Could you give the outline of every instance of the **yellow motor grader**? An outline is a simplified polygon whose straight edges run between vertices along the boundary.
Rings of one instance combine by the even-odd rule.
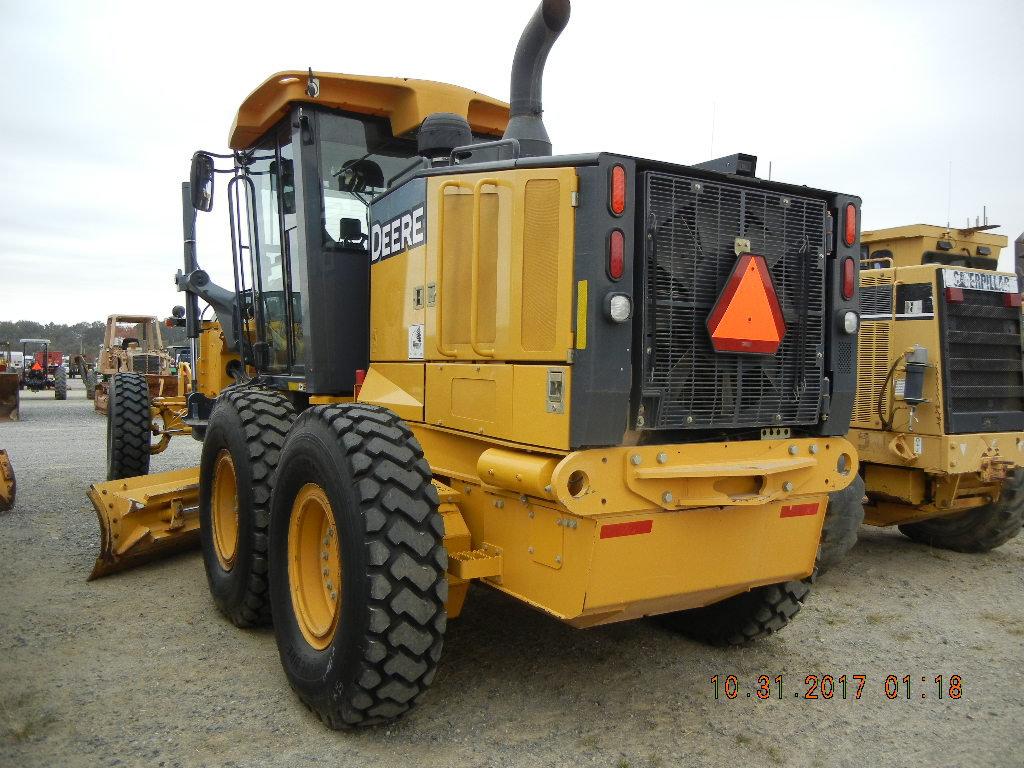
[[[243,101],[229,135],[231,154],[195,153],[185,195],[185,269],[178,274],[189,340],[200,338],[198,300],[211,304],[236,364],[218,395],[193,383],[182,420],[204,443],[200,468],[96,484],[90,492],[105,532],[103,556],[112,564],[174,545],[177,530],[199,530],[210,590],[216,606],[239,627],[273,621],[283,667],[298,696],[332,728],[387,722],[409,710],[435,678],[448,619],[458,616],[474,579],[578,628],[656,615],[671,629],[714,643],[740,643],[782,629],[808,595],[825,520],[861,515],[856,450],[845,438],[854,401],[858,298],[852,270],[859,255],[858,197],[758,179],[753,156],[737,155],[692,166],[609,153],[554,156],[541,117],[541,79],[548,51],[569,20],[569,2],[545,0],[532,16],[515,51],[509,105],[463,88],[425,81],[294,71],[273,75]],[[225,173],[234,257],[234,288],[217,287],[196,261],[194,215],[212,209],[217,173]],[[134,426],[111,421],[115,449]]]
[[[997,271],[999,251],[1007,246],[1007,238],[984,231],[992,226],[955,229],[924,224],[863,232],[860,273],[862,312],[858,361],[858,387],[850,439],[858,448],[868,501],[865,522],[880,526],[898,525],[900,531],[915,541],[964,552],[984,552],[1002,545],[1020,532],[1024,515],[1024,359],[1022,355],[1021,294],[1016,275]]]

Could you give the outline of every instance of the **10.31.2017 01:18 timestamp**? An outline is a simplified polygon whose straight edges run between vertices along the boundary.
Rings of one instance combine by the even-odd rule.
[[[861,700],[864,696],[881,695],[890,700],[905,699],[960,699],[963,695],[963,683],[960,675],[948,675],[920,676],[920,684],[915,676],[890,674],[882,681],[869,681],[868,676],[857,674],[836,676],[809,674],[804,677],[802,684],[786,684],[782,675],[771,676],[759,675],[752,686],[744,686],[737,675],[732,674],[723,676],[716,674],[709,679],[715,699],[733,700],[743,698],[766,700],[773,699],[794,698],[808,700]]]

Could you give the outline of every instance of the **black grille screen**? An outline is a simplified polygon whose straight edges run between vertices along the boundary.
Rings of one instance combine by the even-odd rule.
[[[1024,363],[1021,346],[1021,308],[1006,306],[1004,293],[978,290],[962,290],[963,302],[944,302],[940,318],[945,353],[943,357],[947,421],[947,432],[1004,431],[1024,428]]]
[[[638,425],[648,428],[718,428],[817,424],[823,384],[824,262],[827,210],[824,202],[723,183],[649,171],[645,179],[645,217],[648,235],[645,263],[645,305],[642,408]],[[749,239],[751,252],[766,257],[786,323],[786,333],[778,352],[773,356],[714,353],[706,327],[707,319],[736,262],[736,238]]]
[[[145,374],[159,374],[161,366],[161,359],[159,355],[151,354],[137,354],[132,356],[132,371]]]

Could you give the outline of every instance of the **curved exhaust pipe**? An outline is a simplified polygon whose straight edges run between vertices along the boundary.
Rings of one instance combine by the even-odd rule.
[[[521,156],[551,156],[552,145],[542,119],[542,86],[543,72],[547,56],[555,41],[567,25],[570,14],[570,0],[543,0],[529,21],[518,43],[512,66],[510,96],[510,119],[503,138],[519,140]]]

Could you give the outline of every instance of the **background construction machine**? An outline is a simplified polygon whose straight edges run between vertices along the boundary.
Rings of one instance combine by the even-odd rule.
[[[996,272],[1000,250],[1008,245],[1006,237],[985,232],[986,226],[962,229],[915,225],[864,233],[860,278],[863,310],[858,363],[858,389],[850,438],[859,448],[868,499],[865,522],[880,526],[895,525],[912,540],[968,553],[991,550],[1019,534],[1024,516],[1024,367],[1021,327],[1021,295],[1015,274]]]
[[[6,450],[0,448],[0,512],[12,509],[16,501],[16,480],[12,464]]]
[[[19,417],[20,384],[21,378],[20,373],[15,369],[11,347],[11,343],[9,341],[0,343],[0,421],[17,421]]]
[[[86,382],[87,396],[92,396],[96,411],[107,414],[110,379],[119,372],[134,372],[145,377],[153,397],[176,394],[177,379],[171,372],[171,359],[163,347],[159,324],[156,317],[137,315],[109,315],[107,321],[103,345],[92,373],[93,378]]]
[[[21,339],[23,362],[19,387],[35,392],[52,389],[56,400],[67,400],[67,372],[63,366],[63,353],[49,350],[50,343],[49,339]],[[29,353],[31,348],[34,354]]]
[[[470,580],[478,580],[578,628],[658,614],[670,628],[713,643],[738,643],[781,629],[808,594],[830,493],[839,509],[860,507],[855,448],[845,440],[855,393],[859,198],[755,178],[753,158],[744,154],[692,167],[607,153],[554,157],[541,118],[541,75],[548,50],[569,19],[569,2],[544,1],[520,39],[512,69],[512,106],[461,88],[424,81],[299,72],[274,74],[243,102],[229,137],[233,155],[195,154],[185,218],[185,322],[196,350],[200,298],[214,306],[227,347],[244,362],[215,372],[236,382],[216,396],[195,383],[183,421],[203,440],[201,468],[97,484],[89,491],[103,525],[106,565],[174,545],[174,526],[192,536],[197,483],[200,537],[211,593],[219,609],[240,627],[273,620],[283,666],[298,696],[333,728],[367,725],[398,717],[417,702],[435,675],[448,619],[460,614]],[[234,249],[234,290],[219,289],[195,261],[194,211],[212,208],[215,172],[231,174],[226,191]],[[111,445],[123,444],[135,424],[112,422]]]

